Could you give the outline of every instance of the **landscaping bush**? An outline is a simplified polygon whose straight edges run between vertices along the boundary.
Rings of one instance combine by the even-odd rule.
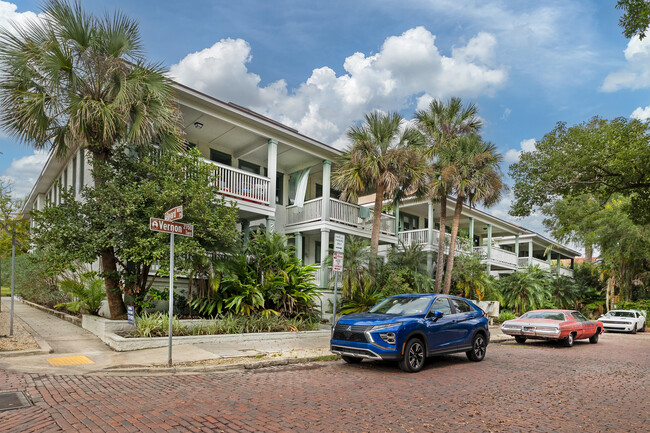
[[[502,311],[501,311],[498,317],[494,318],[494,323],[502,323],[505,321],[515,319],[518,317],[513,312],[506,310]]]
[[[246,316],[228,313],[219,318],[202,320],[192,325],[182,325],[176,316],[172,323],[172,333],[176,336],[199,335],[237,334],[246,333],[305,331],[318,329],[318,319],[305,317],[286,318],[282,316],[257,314]],[[126,337],[161,337],[168,336],[168,315],[161,313],[145,313],[135,319],[136,329],[128,333]]]
[[[100,277],[97,273],[92,271],[81,274],[79,280],[71,279],[64,280],[59,283],[59,289],[64,292],[73,297],[73,301],[65,302],[55,305],[56,308],[60,307],[64,307],[75,313],[81,310],[89,314],[96,315],[100,309],[102,301],[105,297],[104,279]]]
[[[15,290],[16,294],[26,300],[51,308],[60,303],[71,301],[70,296],[58,289],[57,280],[47,271],[47,267],[45,263],[38,255],[32,254],[23,254],[16,257],[15,270]],[[6,259],[3,266],[3,270],[10,269],[11,264],[10,259]],[[11,281],[7,279],[3,276],[3,280]]]

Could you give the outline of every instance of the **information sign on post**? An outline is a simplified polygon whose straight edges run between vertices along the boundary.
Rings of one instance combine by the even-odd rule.
[[[173,314],[173,291],[174,269],[174,234],[190,237],[193,237],[193,225],[174,221],[183,217],[183,206],[178,206],[165,212],[164,219],[150,217],[150,230],[159,232],[170,233],[170,249],[169,298],[168,321],[169,325],[168,332],[169,339],[168,356],[168,365],[172,366],[172,336]]]
[[[345,235],[336,233],[334,236],[333,261],[332,269],[334,273],[335,280],[334,291],[333,313],[332,320],[333,327],[336,323],[336,317],[338,289],[339,275],[343,271],[344,255]]]

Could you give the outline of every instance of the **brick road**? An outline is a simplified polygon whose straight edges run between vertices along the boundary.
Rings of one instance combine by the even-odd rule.
[[[0,432],[39,431],[137,432],[190,431],[260,432],[448,432],[648,432],[650,420],[650,333],[635,335],[605,334],[597,346],[578,341],[572,349],[539,342],[522,346],[511,343],[491,345],[483,363],[469,363],[463,354],[431,359],[421,373],[403,374],[394,364],[365,363],[350,367],[341,361],[231,373],[177,376],[76,376],[25,374],[0,371],[0,391],[25,390],[34,402],[33,407],[0,412]]]

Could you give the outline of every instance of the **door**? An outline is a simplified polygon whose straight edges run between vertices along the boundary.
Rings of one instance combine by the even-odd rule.
[[[452,317],[455,322],[453,329],[453,340],[457,345],[466,344],[471,344],[470,338],[475,327],[475,323],[474,319],[478,313],[473,309],[470,306],[466,301],[460,299],[450,298],[449,300],[454,311]]]
[[[450,304],[448,298],[442,297],[438,297],[434,301],[425,320],[429,351],[434,351],[454,347],[451,343],[453,339],[453,328],[456,322],[453,317],[453,312]],[[432,317],[434,311],[439,311],[443,313],[443,316],[437,320]]]
[[[572,312],[571,315],[580,326],[576,339],[584,338],[588,338],[595,334],[597,329],[596,321],[591,321],[578,312]]]

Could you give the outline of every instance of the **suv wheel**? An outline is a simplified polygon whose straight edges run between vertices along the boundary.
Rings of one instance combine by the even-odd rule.
[[[472,345],[472,349],[466,352],[466,354],[469,360],[476,362],[482,361],[484,359],[486,352],[486,348],[487,344],[485,336],[481,333],[477,333],[474,338]]]
[[[398,364],[403,371],[412,373],[420,371],[423,368],[425,360],[425,349],[423,344],[419,338],[412,338],[406,345],[404,355]]]

